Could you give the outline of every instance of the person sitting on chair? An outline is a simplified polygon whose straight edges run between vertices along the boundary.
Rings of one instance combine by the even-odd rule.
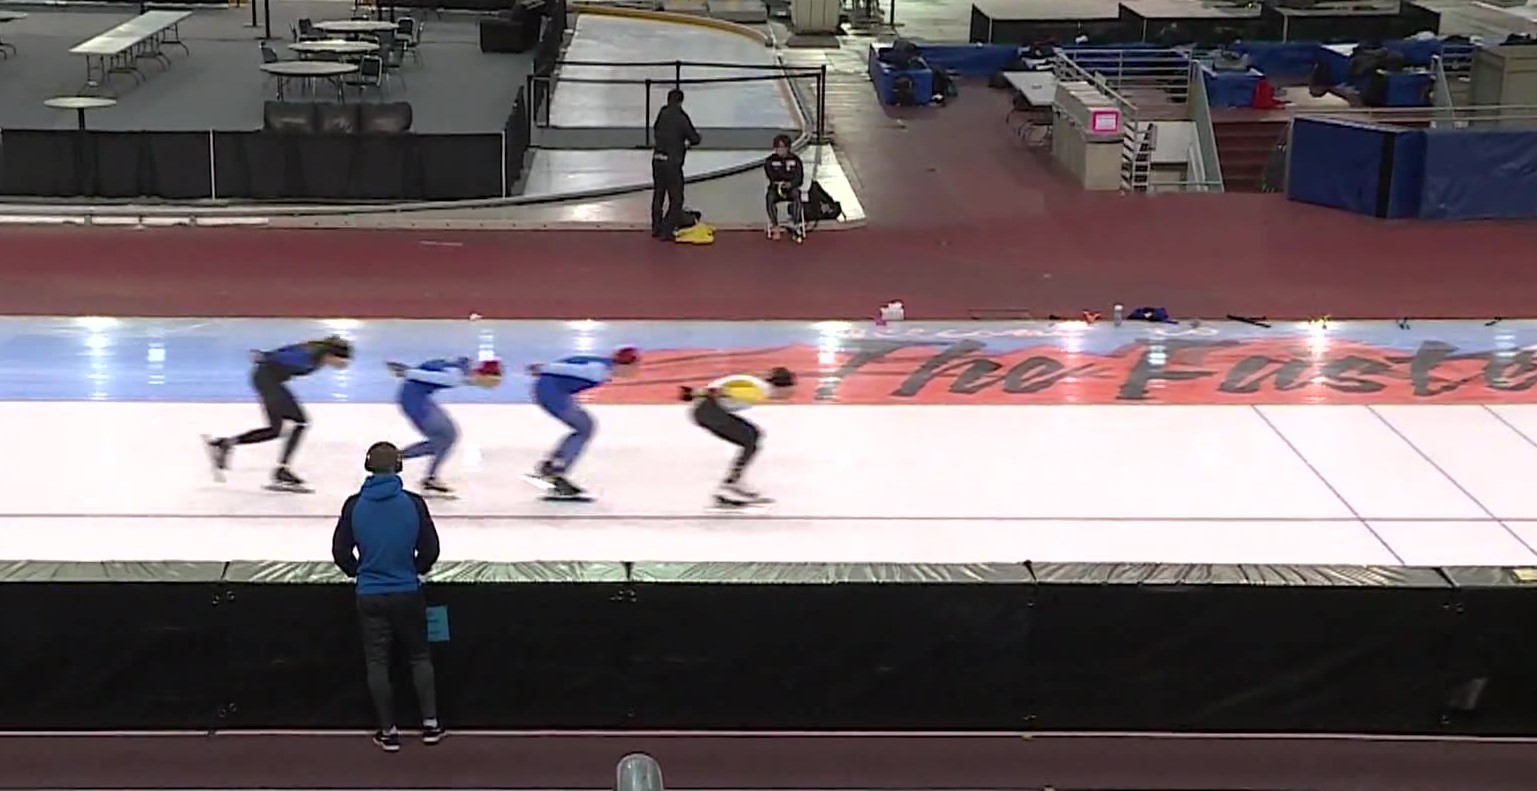
[[[769,183],[766,196],[769,238],[778,239],[782,237],[782,230],[778,216],[778,203],[789,203],[792,236],[798,242],[804,240],[803,204],[801,189],[804,179],[804,166],[800,157],[791,150],[792,139],[784,133],[774,137],[773,152],[764,160],[764,170]]]

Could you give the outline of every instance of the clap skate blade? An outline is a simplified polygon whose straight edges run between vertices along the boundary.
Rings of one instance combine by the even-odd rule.
[[[522,477],[526,482],[544,492],[544,494],[540,499],[547,502],[593,502],[593,497],[584,492],[573,494],[564,494],[560,492],[555,484],[548,480],[535,474],[526,474]]]

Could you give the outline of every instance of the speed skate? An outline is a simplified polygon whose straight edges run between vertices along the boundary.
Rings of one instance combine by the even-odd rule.
[[[580,490],[569,493],[563,493],[558,490],[555,484],[536,474],[523,474],[522,479],[543,493],[539,499],[546,502],[565,502],[584,503],[593,502],[594,498],[588,493]]]

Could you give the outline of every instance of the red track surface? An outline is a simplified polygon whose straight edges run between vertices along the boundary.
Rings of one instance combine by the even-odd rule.
[[[1485,742],[1386,741],[1259,738],[1217,739],[1103,738],[790,737],[498,736],[463,733],[430,750],[409,742],[400,755],[384,757],[361,734],[291,735],[0,737],[0,789],[105,788],[177,789],[262,788],[406,789],[441,788],[612,789],[615,762],[626,753],[643,750],[662,764],[667,787],[677,789],[997,789],[1019,791],[1044,788],[1149,789],[1327,788],[1371,791],[1531,791],[1532,744]]]
[[[1537,225],[1518,223],[1388,223],[1257,195],[1174,195],[1154,197],[1080,192],[1015,143],[1004,126],[1005,99],[975,87],[944,110],[907,110],[899,120],[873,106],[834,113],[840,145],[872,220],[866,230],[820,234],[799,248],[767,243],[755,234],[724,234],[713,248],[670,246],[625,233],[210,230],[6,229],[0,232],[0,314],[31,314],[458,317],[473,311],[499,318],[823,319],[864,317],[885,299],[904,298],[913,319],[968,318],[974,309],[1025,308],[1040,317],[1118,302],[1167,306],[1177,316],[1265,315],[1274,318],[1341,317],[1471,317],[1528,315],[1537,286]]]

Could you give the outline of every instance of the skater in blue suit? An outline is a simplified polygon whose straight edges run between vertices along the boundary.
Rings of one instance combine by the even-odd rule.
[[[404,381],[398,393],[397,402],[403,412],[426,439],[404,449],[401,456],[405,459],[431,456],[426,476],[421,483],[422,494],[449,498],[454,492],[438,476],[439,469],[459,437],[456,426],[435,399],[439,391],[468,384],[487,388],[497,386],[502,378],[502,366],[497,360],[485,360],[473,366],[469,358],[462,357],[455,359],[433,359],[413,367],[393,362],[386,364],[393,374]]]
[[[529,373],[535,377],[533,399],[545,411],[569,427],[571,431],[539,466],[530,480],[563,498],[582,497],[584,491],[570,482],[567,475],[591,438],[595,428],[591,416],[580,404],[577,395],[602,385],[614,377],[623,375],[639,362],[638,351],[630,346],[616,350],[611,356],[579,355],[564,358],[555,362],[530,366]]]

